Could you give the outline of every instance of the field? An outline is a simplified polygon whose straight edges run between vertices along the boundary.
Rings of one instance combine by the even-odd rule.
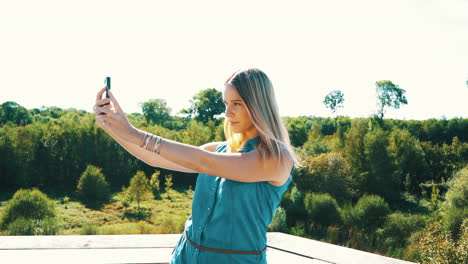
[[[68,200],[66,196],[60,197],[48,196],[53,200],[56,205],[58,219],[60,228],[57,235],[76,235],[95,234],[99,235],[118,234],[157,234],[182,233],[185,221],[191,213],[191,204],[194,191],[190,190],[172,190],[168,193],[163,193],[160,200],[148,200],[141,203],[142,212],[138,212],[136,203],[125,208],[117,197],[117,193],[113,194],[111,201],[105,204],[99,209],[94,209],[88,208],[78,201],[72,199]],[[0,202],[0,216],[8,201],[10,198],[2,198]],[[5,233],[0,233],[0,235],[5,235]]]

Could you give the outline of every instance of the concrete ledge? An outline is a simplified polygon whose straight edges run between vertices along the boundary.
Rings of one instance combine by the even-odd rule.
[[[95,263],[168,263],[174,246],[180,238],[180,234],[163,234],[159,235],[133,235],[79,236],[0,236],[0,260],[1,264],[12,263],[84,263],[88,264]],[[289,263],[322,264],[411,264],[413,263],[335,245],[282,233],[267,233],[267,259],[269,264]]]

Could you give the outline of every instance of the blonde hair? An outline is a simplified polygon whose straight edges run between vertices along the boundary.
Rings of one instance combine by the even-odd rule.
[[[284,162],[283,151],[286,151],[292,158],[296,167],[300,167],[300,163],[298,157],[296,156],[290,143],[289,134],[280,117],[273,86],[267,75],[261,70],[254,68],[238,71],[226,80],[225,85],[231,85],[236,89],[247,109],[250,120],[259,132],[260,140],[257,146],[257,149],[263,159],[267,158],[275,158],[280,162]],[[246,140],[242,138],[241,134],[233,133],[227,119],[224,120],[224,132],[230,148],[232,152],[237,152],[241,147],[242,142]]]

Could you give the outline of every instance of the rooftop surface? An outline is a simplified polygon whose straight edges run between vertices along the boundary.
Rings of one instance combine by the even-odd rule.
[[[88,264],[95,263],[168,263],[174,246],[180,238],[180,234],[160,234],[156,235],[115,235],[51,236],[0,236],[0,263],[84,263]],[[267,259],[269,264],[287,263],[292,264],[298,263],[311,264],[414,264],[414,263],[335,245],[305,238],[277,232],[267,233]]]

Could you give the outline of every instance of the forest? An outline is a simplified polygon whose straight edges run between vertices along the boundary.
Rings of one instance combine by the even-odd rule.
[[[302,117],[283,117],[291,142],[302,164],[293,177],[293,182],[285,194],[270,226],[270,231],[278,231],[421,263],[467,263],[468,245],[468,118],[415,120],[403,120],[385,119],[383,114],[365,118],[300,116]],[[7,235],[13,221],[7,211],[20,190],[34,190],[40,199],[46,194],[82,202],[83,176],[97,172],[106,183],[109,193],[117,193],[151,181],[143,175],[153,175],[151,186],[182,191],[194,189],[197,175],[177,172],[152,167],[135,158],[97,126],[94,115],[84,110],[43,107],[39,109],[27,109],[11,100],[0,106],[0,223],[0,234]],[[223,117],[218,116],[224,111],[222,101],[214,89],[207,89],[194,96],[191,107],[182,111],[183,115],[174,115],[163,99],[153,99],[142,104],[142,113],[126,114],[134,126],[162,137],[197,146],[208,142],[225,140],[223,129]],[[102,197],[104,204],[110,198]],[[209,108],[203,101],[211,102]],[[133,200],[140,202],[139,196]]]

